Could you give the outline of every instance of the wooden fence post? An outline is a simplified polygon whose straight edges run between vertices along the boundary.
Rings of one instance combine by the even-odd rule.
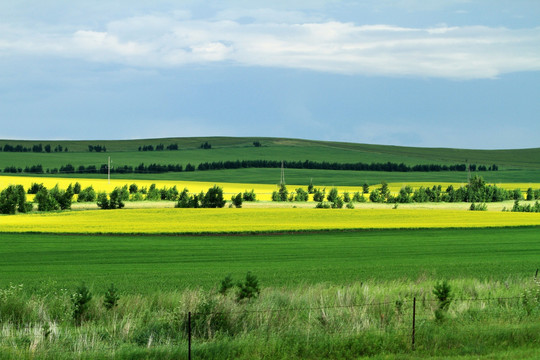
[[[188,360],[190,360],[192,359],[191,354],[191,339],[192,335],[191,322],[191,312],[188,312]]]
[[[413,309],[412,328],[412,349],[414,352],[415,348],[415,324],[416,306],[416,297],[414,297],[413,300]]]

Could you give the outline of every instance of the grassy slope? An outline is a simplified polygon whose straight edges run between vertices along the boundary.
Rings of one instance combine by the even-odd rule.
[[[538,239],[538,228],[504,228],[499,229],[367,231],[359,232],[338,232],[273,236],[266,235],[226,236],[77,236],[34,234],[17,235],[0,233],[0,245],[4,255],[0,259],[2,271],[0,283],[2,287],[10,283],[23,283],[28,288],[43,286],[43,282],[56,281],[59,287],[72,287],[84,280],[100,292],[113,281],[124,293],[150,293],[175,289],[217,286],[220,280],[229,273],[238,279],[244,276],[247,271],[253,271],[259,278],[263,286],[293,286],[326,282],[339,285],[359,281],[376,280],[389,281],[406,279],[410,281],[422,277],[435,278],[471,278],[504,280],[510,278],[531,277],[538,265],[540,246]]]
[[[210,137],[208,138],[179,138],[112,141],[34,141],[0,140],[0,146],[7,144],[21,144],[28,147],[38,143],[61,144],[70,148],[70,153],[32,154],[0,153],[0,167],[6,166],[10,161],[23,165],[40,162],[46,167],[60,165],[69,162],[79,165],[100,164],[106,162],[106,156],[113,154],[119,165],[135,165],[141,162],[183,163],[192,162],[245,159],[302,160],[349,162],[403,162],[407,164],[434,163],[463,163],[467,160],[472,163],[489,165],[495,163],[504,168],[537,168],[540,164],[540,148],[509,150],[479,150],[407,147],[304,140],[298,139]],[[166,146],[173,143],[177,143],[182,151],[138,152],[137,148],[142,145],[156,145],[161,143]],[[88,153],[88,144],[97,145],[106,145],[109,153]],[[198,145],[207,140],[212,144],[212,150],[200,150]],[[263,148],[254,148],[252,142],[259,139],[263,144]]]

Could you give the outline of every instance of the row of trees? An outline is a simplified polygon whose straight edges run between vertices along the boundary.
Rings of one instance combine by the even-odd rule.
[[[355,163],[319,162],[307,160],[305,161],[284,161],[283,166],[287,168],[302,169],[342,170],[369,171],[404,172],[428,172],[451,171],[467,171],[469,167],[471,171],[498,171],[498,166],[494,164],[490,166],[471,164],[467,168],[466,164],[445,165],[435,164],[425,164],[410,166],[403,163],[394,163],[390,162],[384,163]],[[281,168],[282,161],[264,160],[237,160],[235,161],[228,161],[206,162],[198,165],[197,170],[216,170],[229,169],[252,168]]]
[[[105,146],[99,145],[88,145],[88,151],[91,152],[106,152],[107,150]]]
[[[318,208],[342,208],[346,202],[348,208],[354,208],[353,202],[366,202],[366,198],[360,192],[356,192],[352,195],[348,192],[344,192],[342,196],[339,193],[337,188],[332,188],[327,195],[326,192],[326,188],[321,189],[319,188],[314,188],[311,182],[308,187],[308,191],[306,191],[302,188],[297,188],[295,191],[289,192],[284,184],[280,185],[278,190],[274,191],[272,194],[272,201],[276,201],[305,202],[309,200],[309,195],[313,193],[313,200],[319,203],[315,206]]]
[[[450,185],[443,192],[442,185],[435,185],[431,188],[427,187],[422,187],[415,189],[409,186],[404,186],[395,197],[391,194],[387,184],[383,182],[380,188],[372,190],[369,196],[370,201],[380,203],[410,203],[414,202],[418,203],[427,202],[460,202],[479,203],[498,202],[506,200],[519,200],[524,199],[523,195],[520,189],[508,190],[500,188],[495,185],[487,185],[485,181],[479,176],[474,176],[468,184],[457,189]],[[527,192],[527,200],[531,200],[540,199],[540,189],[534,190],[530,187]]]
[[[202,163],[196,166],[189,163],[184,167],[180,164],[152,164],[146,165],[142,163],[135,167],[127,165],[119,166],[115,166],[110,169],[111,173],[123,174],[134,173],[157,173],[191,171],[200,170],[198,171],[250,168],[277,168],[281,167],[281,162],[268,160],[239,160],[235,161],[230,161],[206,163]],[[403,164],[388,163],[384,164],[377,163],[367,164],[358,163],[356,164],[344,164],[307,161],[303,162],[300,161],[296,162],[283,162],[287,168],[306,169],[341,170],[368,171],[398,171],[402,172],[415,171],[466,171],[465,164],[448,166],[444,165],[417,165],[410,167]],[[42,164],[31,166],[26,166],[24,169],[13,166],[8,166],[4,168],[4,173],[46,173],[50,174],[63,173],[98,173],[105,174],[109,171],[107,164],[102,164],[101,166],[91,165],[86,166],[82,165],[75,167],[70,164],[64,165],[59,168],[53,168],[44,170]],[[470,165],[471,171],[495,171],[499,168],[494,164],[488,168],[484,165],[478,166],[474,165]]]
[[[166,148],[164,144],[159,144],[154,147],[153,145],[148,145],[140,146],[138,147],[138,151],[162,151],[166,149],[167,150],[171,151],[175,150],[179,150],[178,144],[171,144],[166,146]]]
[[[71,185],[65,190],[59,189],[58,185],[49,190],[41,184],[32,190],[36,190],[34,200],[37,205],[37,210],[40,211],[66,210],[71,208],[72,200],[74,193]],[[33,204],[26,201],[26,193],[22,185],[12,185],[0,192],[0,214],[8,214],[25,213],[33,210]]]
[[[26,147],[22,145],[18,144],[19,145],[13,145],[5,144],[2,148],[0,145],[0,151],[7,152],[31,152],[40,153],[44,152],[48,153],[55,152],[68,152],[68,148],[61,145],[57,145],[53,148],[49,143],[44,146],[41,144],[37,144],[30,147]]]

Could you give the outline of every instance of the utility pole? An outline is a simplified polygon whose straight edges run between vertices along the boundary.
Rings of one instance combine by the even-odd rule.
[[[285,184],[284,167],[284,163],[282,160],[281,165],[281,173],[280,186],[284,186]]]
[[[110,184],[110,175],[111,163],[111,159],[109,155],[108,157],[108,168],[107,166],[108,170],[108,184]]]

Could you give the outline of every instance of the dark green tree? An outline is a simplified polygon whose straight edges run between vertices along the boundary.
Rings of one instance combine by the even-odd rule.
[[[118,302],[120,297],[118,293],[118,289],[116,288],[115,287],[113,283],[112,282],[110,286],[107,290],[104,296],[103,304],[104,306],[107,310],[111,310],[118,306]]]
[[[260,289],[257,277],[250,272],[248,272],[244,283],[238,283],[239,290],[237,296],[238,301],[245,299],[249,299],[257,297],[260,293]]]
[[[92,294],[83,282],[76,290],[72,295],[71,298],[73,309],[72,317],[75,321],[76,325],[80,326],[84,320],[89,307],[89,303],[92,298]]]
[[[223,191],[221,187],[215,185],[211,188],[210,188],[201,200],[201,207],[206,208],[223,208],[226,202],[223,197]]]
[[[239,193],[235,196],[234,194],[231,199],[233,205],[237,208],[241,208],[242,206],[243,199],[242,197],[242,193]]]

